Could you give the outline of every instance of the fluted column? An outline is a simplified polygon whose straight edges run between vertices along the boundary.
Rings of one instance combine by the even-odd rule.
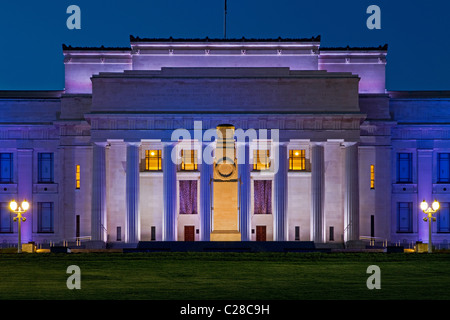
[[[287,207],[287,168],[287,146],[284,144],[277,144],[278,151],[275,150],[275,154],[278,154],[278,156],[274,156],[278,166],[274,178],[274,217],[273,215],[274,223],[274,241],[287,241]]]
[[[206,148],[207,151],[207,144],[202,145],[202,162],[200,165],[200,210],[201,232],[201,241],[210,241],[211,225],[211,190],[212,186],[211,181],[213,164],[211,159],[207,158],[204,154]]]
[[[318,243],[322,243],[325,242],[325,230],[324,207],[324,143],[315,142],[311,144],[311,240]]]
[[[126,142],[127,147],[126,164],[126,206],[127,210],[126,215],[126,219],[125,238],[127,243],[138,243],[140,236],[140,229],[139,222],[140,224],[139,207],[139,154],[140,142]]]
[[[358,165],[358,145],[354,142],[342,143],[345,148],[345,194],[344,196],[345,200],[344,227],[347,229],[344,233],[345,241],[359,240],[359,188]]]
[[[176,181],[176,171],[177,169],[176,162],[172,160],[172,152],[176,146],[171,143],[165,143],[163,149],[163,195],[164,199],[163,226],[163,241],[176,241]]]
[[[93,145],[93,152],[92,197],[91,222],[91,239],[95,241],[106,241],[106,168],[106,152],[107,142],[95,142]]]
[[[250,241],[250,203],[251,199],[250,190],[251,183],[250,176],[250,168],[249,147],[248,143],[243,142],[238,144],[238,172],[240,180],[239,191],[240,225],[241,241]]]

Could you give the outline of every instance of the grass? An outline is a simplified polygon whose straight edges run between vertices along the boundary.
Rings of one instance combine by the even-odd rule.
[[[38,254],[0,254],[0,300],[38,299],[43,300],[97,300],[101,299],[116,300],[226,300],[349,300],[388,300],[392,299],[413,300],[419,299],[450,300],[450,254],[440,253],[426,254],[406,253],[402,254],[370,253],[162,253],[83,253],[61,254],[42,253]],[[370,274],[366,273],[368,265],[378,265],[381,271],[381,290],[369,290],[365,284]],[[81,290],[69,290],[65,284],[69,276],[66,268],[71,265],[78,265],[81,271]]]

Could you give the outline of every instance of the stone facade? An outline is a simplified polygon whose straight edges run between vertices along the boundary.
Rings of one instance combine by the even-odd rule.
[[[63,46],[66,86],[64,91],[18,92],[0,92],[0,152],[2,156],[0,190],[1,215],[0,240],[5,244],[17,242],[17,225],[11,221],[7,205],[13,199],[27,199],[31,205],[22,228],[22,241],[43,244],[80,241],[133,247],[138,241],[211,241],[214,224],[214,181],[216,166],[204,156],[215,152],[216,127],[225,124],[235,127],[238,200],[231,200],[230,207],[237,207],[236,224],[242,241],[313,241],[317,244],[334,246],[370,238],[379,244],[427,242],[428,233],[419,204],[425,198],[429,203],[435,198],[444,204],[432,231],[436,243],[445,245],[450,238],[449,222],[450,180],[446,181],[446,157],[450,150],[449,120],[450,94],[446,92],[388,92],[385,85],[386,48],[320,48],[320,38],[259,40],[169,39],[144,39],[131,37],[130,48],[76,48]],[[181,151],[194,150],[195,166],[187,170],[182,167],[186,158],[180,158]],[[269,154],[270,166],[254,170],[261,154]],[[193,214],[180,213],[185,199],[193,200]],[[180,181],[191,180],[195,188],[185,197]],[[270,186],[262,201],[257,195],[261,188],[260,179]],[[264,200],[266,213],[254,213]],[[148,168],[149,161],[158,161],[155,171]],[[171,154],[178,154],[180,163],[173,163]],[[297,169],[291,164],[298,160],[302,163]],[[294,161],[296,152],[303,155]],[[411,172],[403,178],[405,168]],[[150,151],[160,155],[151,158]]]

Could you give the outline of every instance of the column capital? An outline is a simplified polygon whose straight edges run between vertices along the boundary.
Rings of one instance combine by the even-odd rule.
[[[93,141],[92,144],[99,147],[105,147],[109,146],[109,142],[105,141]]]
[[[124,140],[124,143],[128,146],[133,146],[140,147],[142,143],[141,140]]]
[[[290,142],[288,141],[279,141],[275,142],[271,141],[273,142],[267,143],[270,144],[272,146],[283,147],[287,148],[288,147]]]
[[[309,144],[310,142],[310,146],[319,146],[323,147],[325,146],[327,142],[325,141],[310,141]]]
[[[174,146],[178,145],[181,141],[166,141],[162,140],[161,143],[164,146]]]
[[[351,147],[358,144],[358,142],[356,141],[343,141],[342,143],[341,141],[341,146],[345,148],[350,147]]]

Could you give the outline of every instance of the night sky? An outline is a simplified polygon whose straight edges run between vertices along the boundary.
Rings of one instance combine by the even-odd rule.
[[[77,46],[129,46],[129,35],[151,38],[224,38],[224,0],[110,0],[106,1],[90,0],[18,0],[12,1],[0,0],[0,90],[60,90],[64,88],[64,71],[62,51],[62,44]],[[227,38],[308,38],[321,35],[321,47],[374,46],[388,44],[387,90],[450,90],[450,0],[345,0],[341,1],[333,0],[310,1],[296,0],[227,0]],[[367,7],[374,4],[381,8],[381,30],[370,30],[366,27]],[[81,30],[70,30],[66,27],[67,7],[73,4],[81,8]]]

